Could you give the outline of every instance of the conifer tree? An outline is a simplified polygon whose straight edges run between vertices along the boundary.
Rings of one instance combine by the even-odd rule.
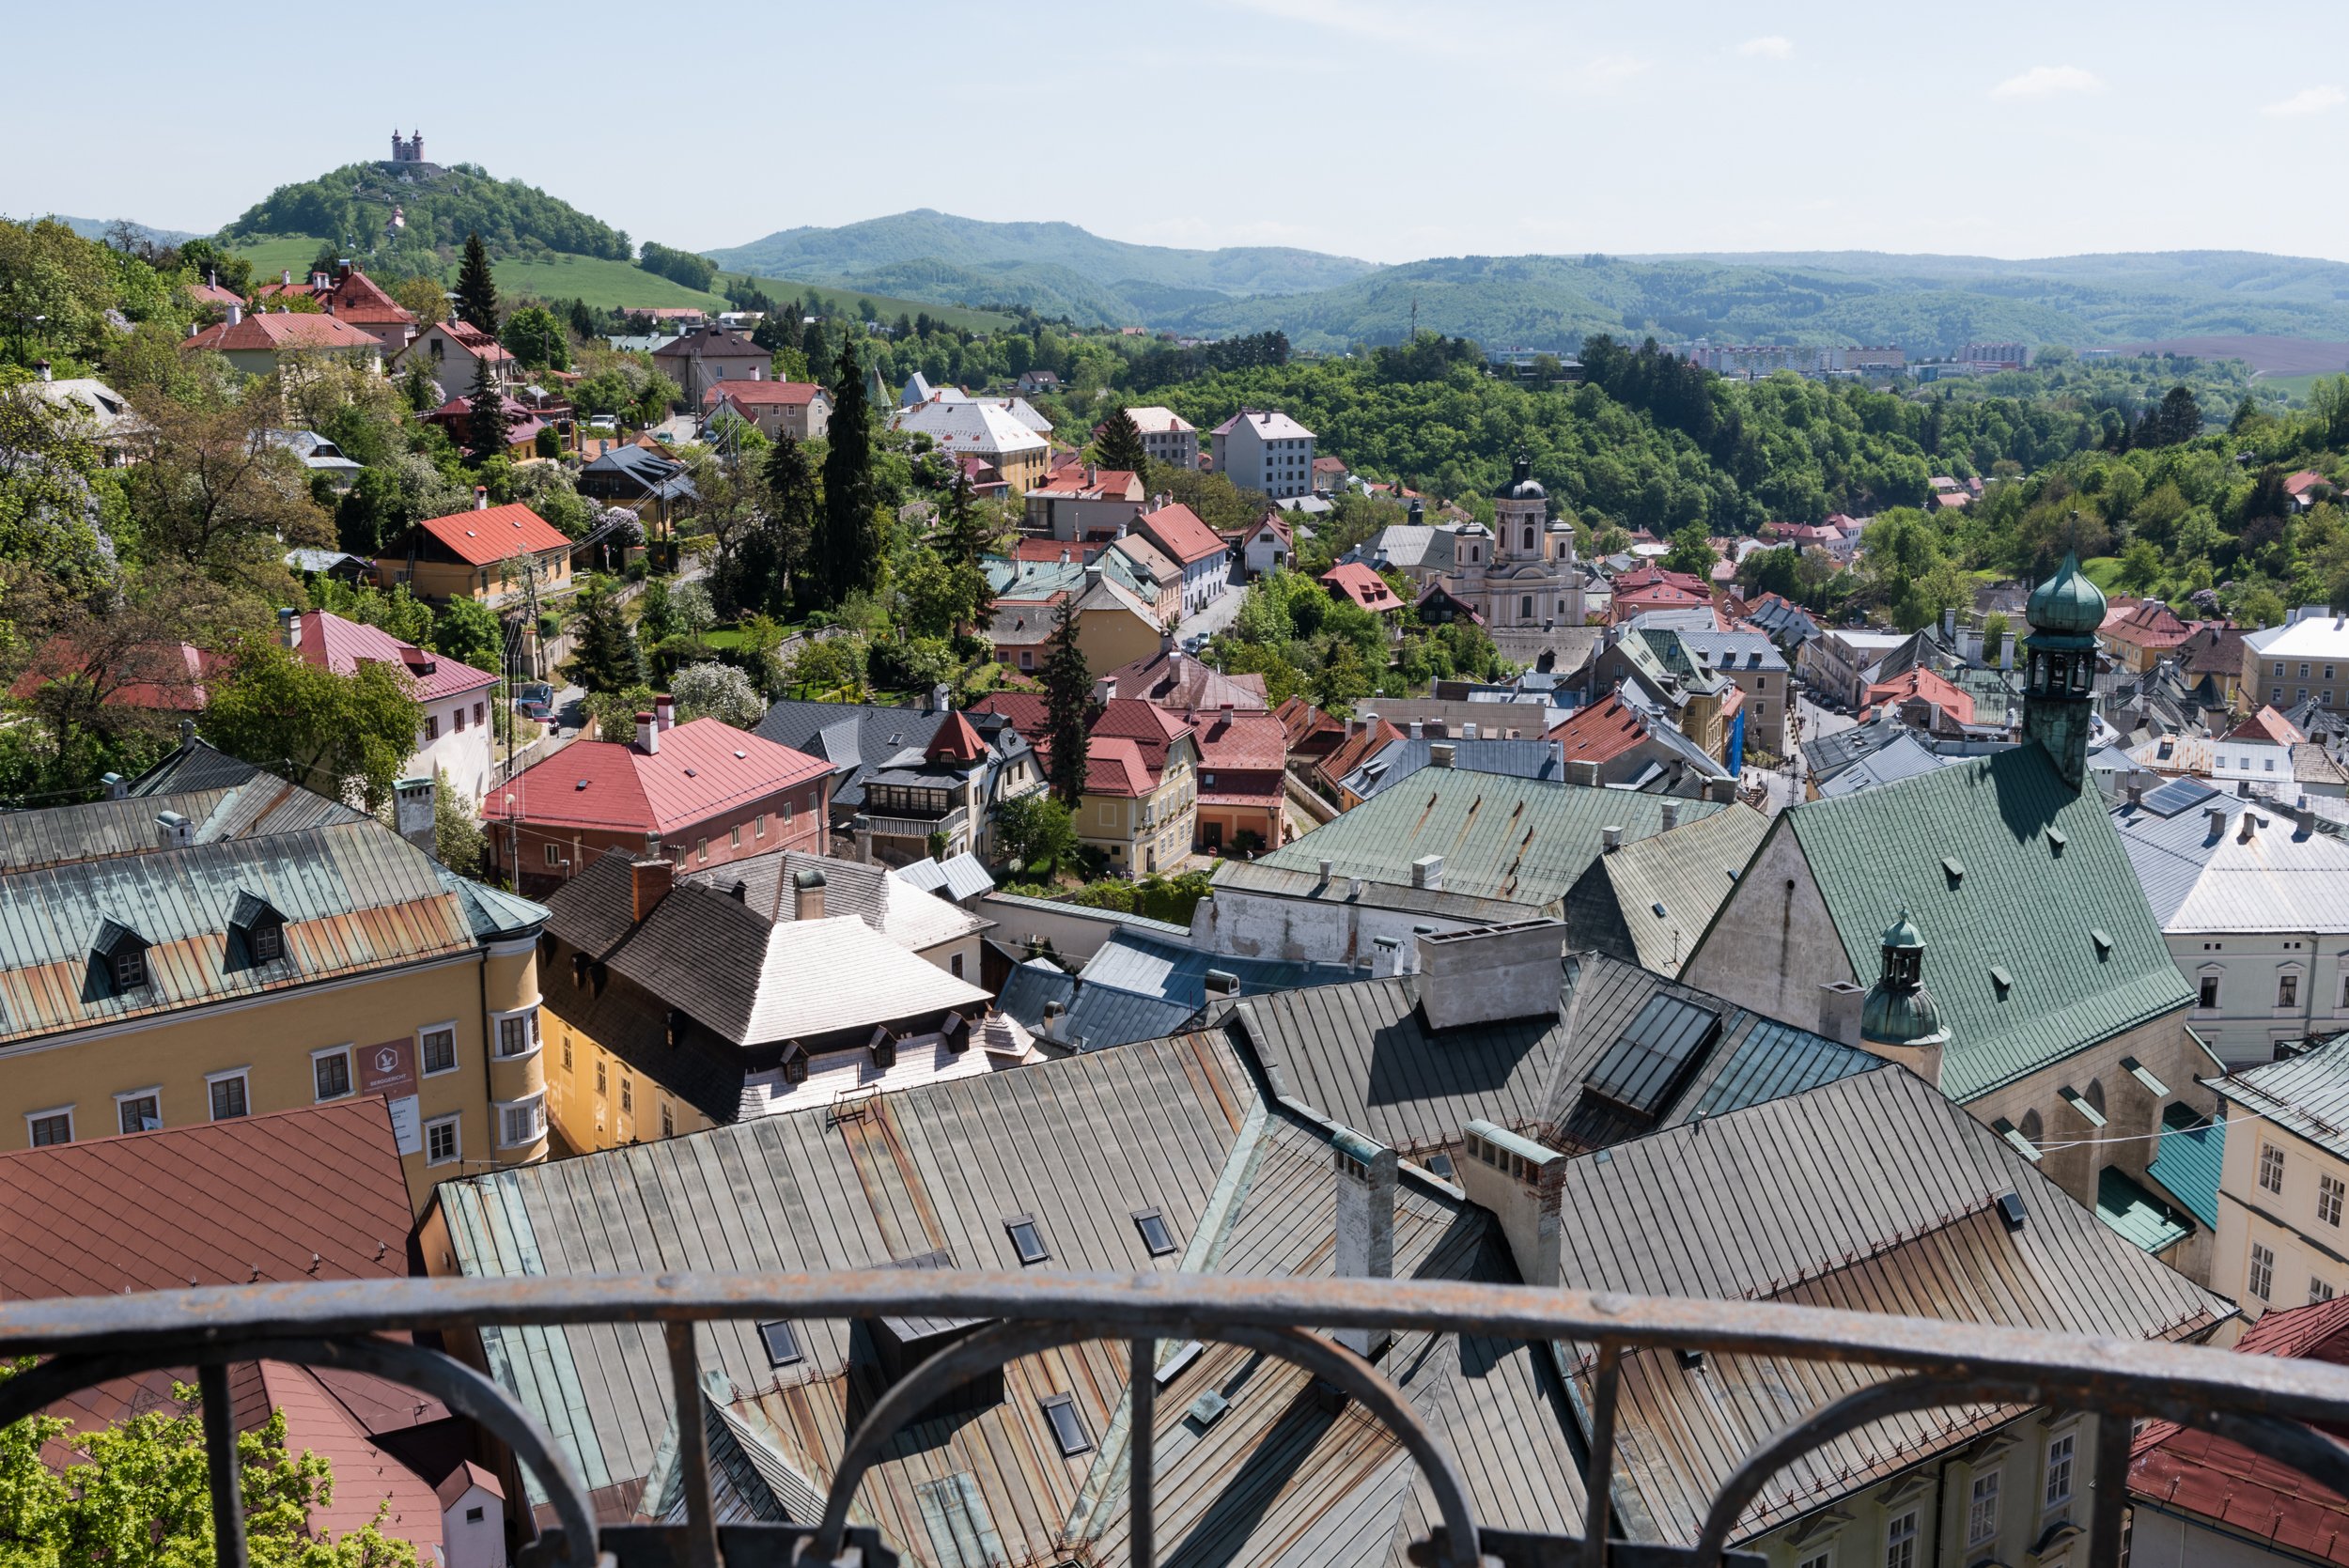
[[[1079,805],[1085,786],[1092,679],[1089,664],[1077,643],[1073,598],[1063,598],[1044,673],[1048,739],[1050,751],[1049,781],[1053,795],[1072,810]]]
[[[576,634],[575,653],[562,673],[592,693],[621,691],[640,683],[644,677],[639,647],[630,628],[612,578],[591,574],[578,597],[572,615],[572,628]]]
[[[467,444],[475,461],[485,461],[505,452],[510,429],[503,392],[492,376],[487,355],[475,358],[474,382],[468,396]]]
[[[837,360],[822,477],[822,505],[810,554],[810,586],[817,608],[832,609],[853,593],[873,589],[879,580],[883,541],[877,515],[877,494],[872,471],[872,434],[864,374],[851,344],[844,341]]]
[[[1129,411],[1121,406],[1103,422],[1097,433],[1094,447],[1095,461],[1100,469],[1145,474],[1147,459],[1141,433]]]
[[[482,331],[494,336],[499,329],[499,313],[497,294],[486,248],[476,231],[467,237],[457,289],[459,317]]]

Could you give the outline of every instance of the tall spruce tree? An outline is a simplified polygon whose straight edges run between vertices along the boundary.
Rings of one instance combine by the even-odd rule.
[[[459,317],[483,332],[495,335],[499,329],[499,310],[497,294],[487,250],[476,231],[469,234],[465,245],[457,289]]]
[[[492,376],[487,355],[475,357],[474,383],[468,396],[467,444],[475,461],[484,461],[504,452],[509,436],[509,424],[503,392]]]
[[[642,682],[644,675],[639,646],[630,628],[613,579],[600,575],[589,575],[576,601],[571,619],[576,639],[574,655],[562,673],[592,693],[622,691]]]
[[[844,341],[837,359],[822,476],[822,505],[810,554],[809,584],[817,608],[832,609],[853,593],[873,589],[879,582],[883,538],[877,513],[877,492],[872,471],[872,432],[864,374],[851,344]]]
[[[1131,472],[1140,474],[1145,473],[1147,459],[1141,433],[1129,411],[1121,405],[1103,422],[1097,432],[1094,446],[1095,462],[1101,469]]]
[[[1073,599],[1063,598],[1044,673],[1048,739],[1050,751],[1049,782],[1053,795],[1072,810],[1079,806],[1085,785],[1092,681],[1090,666],[1077,642]]]
[[[779,435],[761,471],[765,493],[759,520],[714,574],[722,609],[760,612],[780,619],[787,615],[818,520],[819,505],[816,475],[800,442],[786,432]]]

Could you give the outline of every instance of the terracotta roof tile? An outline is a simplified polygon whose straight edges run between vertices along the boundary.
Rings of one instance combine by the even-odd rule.
[[[221,323],[180,341],[182,350],[255,351],[381,349],[376,339],[350,323],[331,316],[311,313],[268,312],[247,315],[235,323]]]
[[[705,717],[676,725],[660,734],[658,752],[646,753],[632,741],[579,741],[526,769],[484,806],[484,816],[505,820],[512,799],[511,816],[536,824],[669,834],[833,770],[831,763]]]
[[[501,505],[456,513],[423,520],[418,525],[474,566],[487,566],[525,554],[535,554],[568,547],[570,540],[521,503],[509,503]]]
[[[393,637],[378,628],[351,621],[332,613],[310,611],[298,617],[295,650],[304,661],[340,675],[352,674],[361,662],[389,663],[406,670],[415,683],[415,697],[428,703],[497,684],[499,677],[449,658],[426,651]]]
[[[1402,608],[1402,601],[1374,569],[1361,562],[1346,562],[1334,567],[1321,575],[1318,581],[1359,607],[1375,613],[1390,613]]]
[[[1187,567],[1205,558],[1224,553],[1227,548],[1224,540],[1186,505],[1175,504],[1139,515],[1135,525],[1147,535],[1174,560]]]
[[[1547,738],[1564,742],[1564,759],[1604,762],[1626,753],[1647,737],[1646,722],[1641,713],[1612,694],[1586,706],[1548,732]]]

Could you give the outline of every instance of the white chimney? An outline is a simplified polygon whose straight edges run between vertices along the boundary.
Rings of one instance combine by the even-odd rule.
[[[39,380],[43,382],[49,382],[53,380],[52,364],[48,359],[42,359],[37,363],[37,368]]]
[[[657,729],[665,732],[675,726],[675,703],[672,695],[664,692],[655,695],[654,708]]]
[[[1671,831],[1678,825],[1679,817],[1679,808],[1676,801],[1669,799],[1660,803],[1660,831]]]
[[[489,505],[488,492],[486,487],[476,486],[474,489],[474,510],[488,510]]]
[[[437,783],[435,777],[422,776],[397,780],[395,784],[395,828],[399,836],[428,854],[434,852],[436,846],[436,805]]]
[[[1562,962],[1567,927],[1562,920],[1540,918],[1448,932],[1418,932],[1419,1008],[1428,1030],[1439,1032],[1472,1024],[1556,1016],[1563,985]]]
[[[290,268],[281,270],[281,287],[288,288],[291,287],[291,278]]]
[[[1419,740],[1423,738],[1423,727],[1422,720],[1414,719],[1408,722],[1408,737],[1413,740]]]
[[[1561,1283],[1563,1184],[1569,1161],[1564,1155],[1486,1121],[1474,1120],[1467,1124],[1461,1157],[1455,1161],[1457,1180],[1469,1200],[1492,1213],[1499,1221],[1522,1278],[1532,1285],[1555,1287]]]
[[[194,826],[190,819],[177,811],[166,810],[160,813],[156,819],[158,848],[168,849],[187,847],[192,844]]]
[[[1449,741],[1433,743],[1429,748],[1430,765],[1439,768],[1453,768],[1455,764],[1455,747]]]
[[[1604,826],[1601,831],[1602,849],[1608,853],[1619,848],[1623,841],[1623,829],[1619,826]]]
[[[652,713],[640,711],[635,715],[636,747],[646,754],[657,754],[659,750],[659,730]]]
[[[1861,1045],[1861,1022],[1866,990],[1852,982],[1839,981],[1820,986],[1818,1033],[1856,1048]]]
[[[241,303],[231,303],[227,308],[227,324],[232,327],[240,323],[243,316],[242,306]]]
[[[1442,886],[1443,856],[1430,854],[1417,859],[1411,864],[1412,887],[1429,891],[1440,891]]]
[[[1394,1265],[1394,1218],[1398,1158],[1393,1150],[1346,1127],[1334,1128],[1331,1140],[1336,1181],[1333,1273],[1340,1279],[1392,1279]],[[1376,1357],[1384,1347],[1390,1334],[1383,1328],[1346,1328],[1334,1331],[1335,1340],[1366,1359]]]

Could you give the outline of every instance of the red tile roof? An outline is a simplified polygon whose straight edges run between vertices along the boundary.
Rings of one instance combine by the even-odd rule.
[[[2206,1518],[2226,1530],[2318,1560],[2349,1566],[2349,1501],[2286,1467],[2225,1439],[2167,1422],[2152,1422],[2133,1441],[2128,1487],[2132,1495],[2155,1507]],[[2264,1314],[2235,1345],[2236,1352],[2349,1364],[2349,1296]]]
[[[833,771],[831,763],[732,727],[714,718],[700,718],[660,733],[657,753],[646,753],[631,740],[579,741],[525,770],[484,805],[485,815],[502,820],[508,815],[535,825],[671,834]]]
[[[1331,784],[1349,774],[1363,761],[1386,746],[1405,737],[1405,732],[1382,718],[1372,717],[1363,730],[1351,731],[1315,767],[1315,772]]]
[[[703,395],[703,408],[713,409],[722,396],[744,408],[766,406],[798,406],[809,404],[823,389],[816,384],[789,381],[728,380],[713,385]]]
[[[2283,488],[2287,493],[2296,499],[2304,496],[2316,487],[2330,484],[2325,475],[2315,470],[2302,470],[2292,474],[2283,481]]]
[[[10,687],[10,694],[20,701],[29,699],[49,682],[80,675],[114,684],[101,706],[179,712],[199,712],[209,701],[205,679],[222,658],[186,644],[156,644],[117,653],[93,645],[82,651],[65,638],[54,639]],[[119,660],[120,668],[91,676],[92,665],[101,660]]]
[[[515,357],[490,334],[461,319],[452,318],[436,324],[438,330],[476,358],[487,358],[492,361],[509,360]]]
[[[1227,713],[1221,709],[1200,711],[1192,721],[1193,734],[1201,753],[1201,768],[1212,770],[1268,770],[1277,775],[1286,768],[1287,742],[1284,725],[1277,716],[1262,709],[1234,709]]]
[[[1360,562],[1340,563],[1320,576],[1318,581],[1337,594],[1362,609],[1377,613],[1392,613],[1403,607],[1401,600],[1373,568]]]
[[[2193,629],[2176,615],[2163,601],[2148,598],[2134,604],[2109,610],[2099,630],[2117,641],[2141,647],[2164,649],[2179,646],[2191,636]]]
[[[1293,531],[1285,514],[1276,508],[1267,513],[1243,536],[1251,541],[1259,535],[1268,531],[1284,544],[1293,544]],[[1315,459],[1317,464],[1324,459]]]
[[[1065,556],[1075,564],[1086,564],[1107,548],[1106,544],[1077,540],[1064,540],[1022,536],[1013,545],[1009,558],[1018,561],[1043,563],[1058,563]]]
[[[1710,598],[1706,581],[1695,574],[1668,570],[1649,561],[1619,575],[1612,583],[1617,595],[1662,586],[1677,587],[1703,598]]]
[[[1088,744],[1085,793],[1132,798],[1147,797],[1155,787],[1154,774],[1138,742],[1124,737],[1095,737]]]
[[[2225,734],[2224,739],[2263,742],[2288,746],[2302,743],[2309,737],[2271,706],[2263,706],[2254,714],[2239,722]]]
[[[305,662],[343,675],[352,674],[362,662],[387,663],[404,669],[415,682],[415,699],[428,703],[495,685],[499,677],[452,659],[426,651],[395,638],[381,629],[314,610],[297,617],[295,650]]]
[[[412,323],[416,318],[363,272],[353,266],[329,293],[334,303],[334,313],[339,318],[355,323]]]
[[[1630,751],[1647,737],[1646,719],[1641,712],[1612,694],[1587,706],[1547,733],[1548,739],[1563,742],[1563,760],[1605,762]]]
[[[1870,686],[1865,692],[1862,720],[1870,716],[1867,710],[1882,704],[1897,705],[1921,700],[1940,709],[1960,723],[1973,723],[1975,712],[1972,696],[1932,670],[1919,665],[1886,682]]]
[[[1147,701],[1115,697],[1103,706],[1088,732],[1087,792],[1130,796],[1147,795],[1158,786],[1171,745],[1191,730],[1181,719]],[[1051,748],[1047,703],[1041,693],[998,691],[979,699],[971,711],[1002,715],[1034,748],[1040,764],[1049,773]]]
[[[1275,712],[1283,723],[1286,743],[1292,751],[1314,741],[1316,737],[1342,737],[1345,732],[1344,724],[1314,706],[1301,696],[1291,696]]]
[[[1175,504],[1140,514],[1135,524],[1175,561],[1187,567],[1206,558],[1223,554],[1227,548],[1224,540],[1186,505]]]
[[[928,741],[925,755],[929,760],[946,759],[965,763],[973,763],[985,758],[988,748],[963,713],[950,711],[942,717]]]
[[[343,319],[322,314],[274,312],[245,315],[240,322],[217,324],[179,342],[182,350],[256,351],[380,349],[377,339]]]
[[[376,1443],[354,1416],[310,1369],[281,1362],[241,1363],[232,1370],[231,1398],[237,1408],[240,1431],[265,1423],[273,1409],[284,1412],[288,1452],[312,1452],[330,1463],[334,1479],[331,1501],[310,1505],[307,1523],[314,1537],[321,1530],[337,1540],[379,1518],[383,1535],[413,1544],[420,1562],[434,1562],[443,1535],[443,1514],[435,1487]]]
[[[568,549],[570,540],[524,504],[510,503],[488,508],[465,511],[423,520],[419,525],[469,564],[487,567],[518,556]]]

